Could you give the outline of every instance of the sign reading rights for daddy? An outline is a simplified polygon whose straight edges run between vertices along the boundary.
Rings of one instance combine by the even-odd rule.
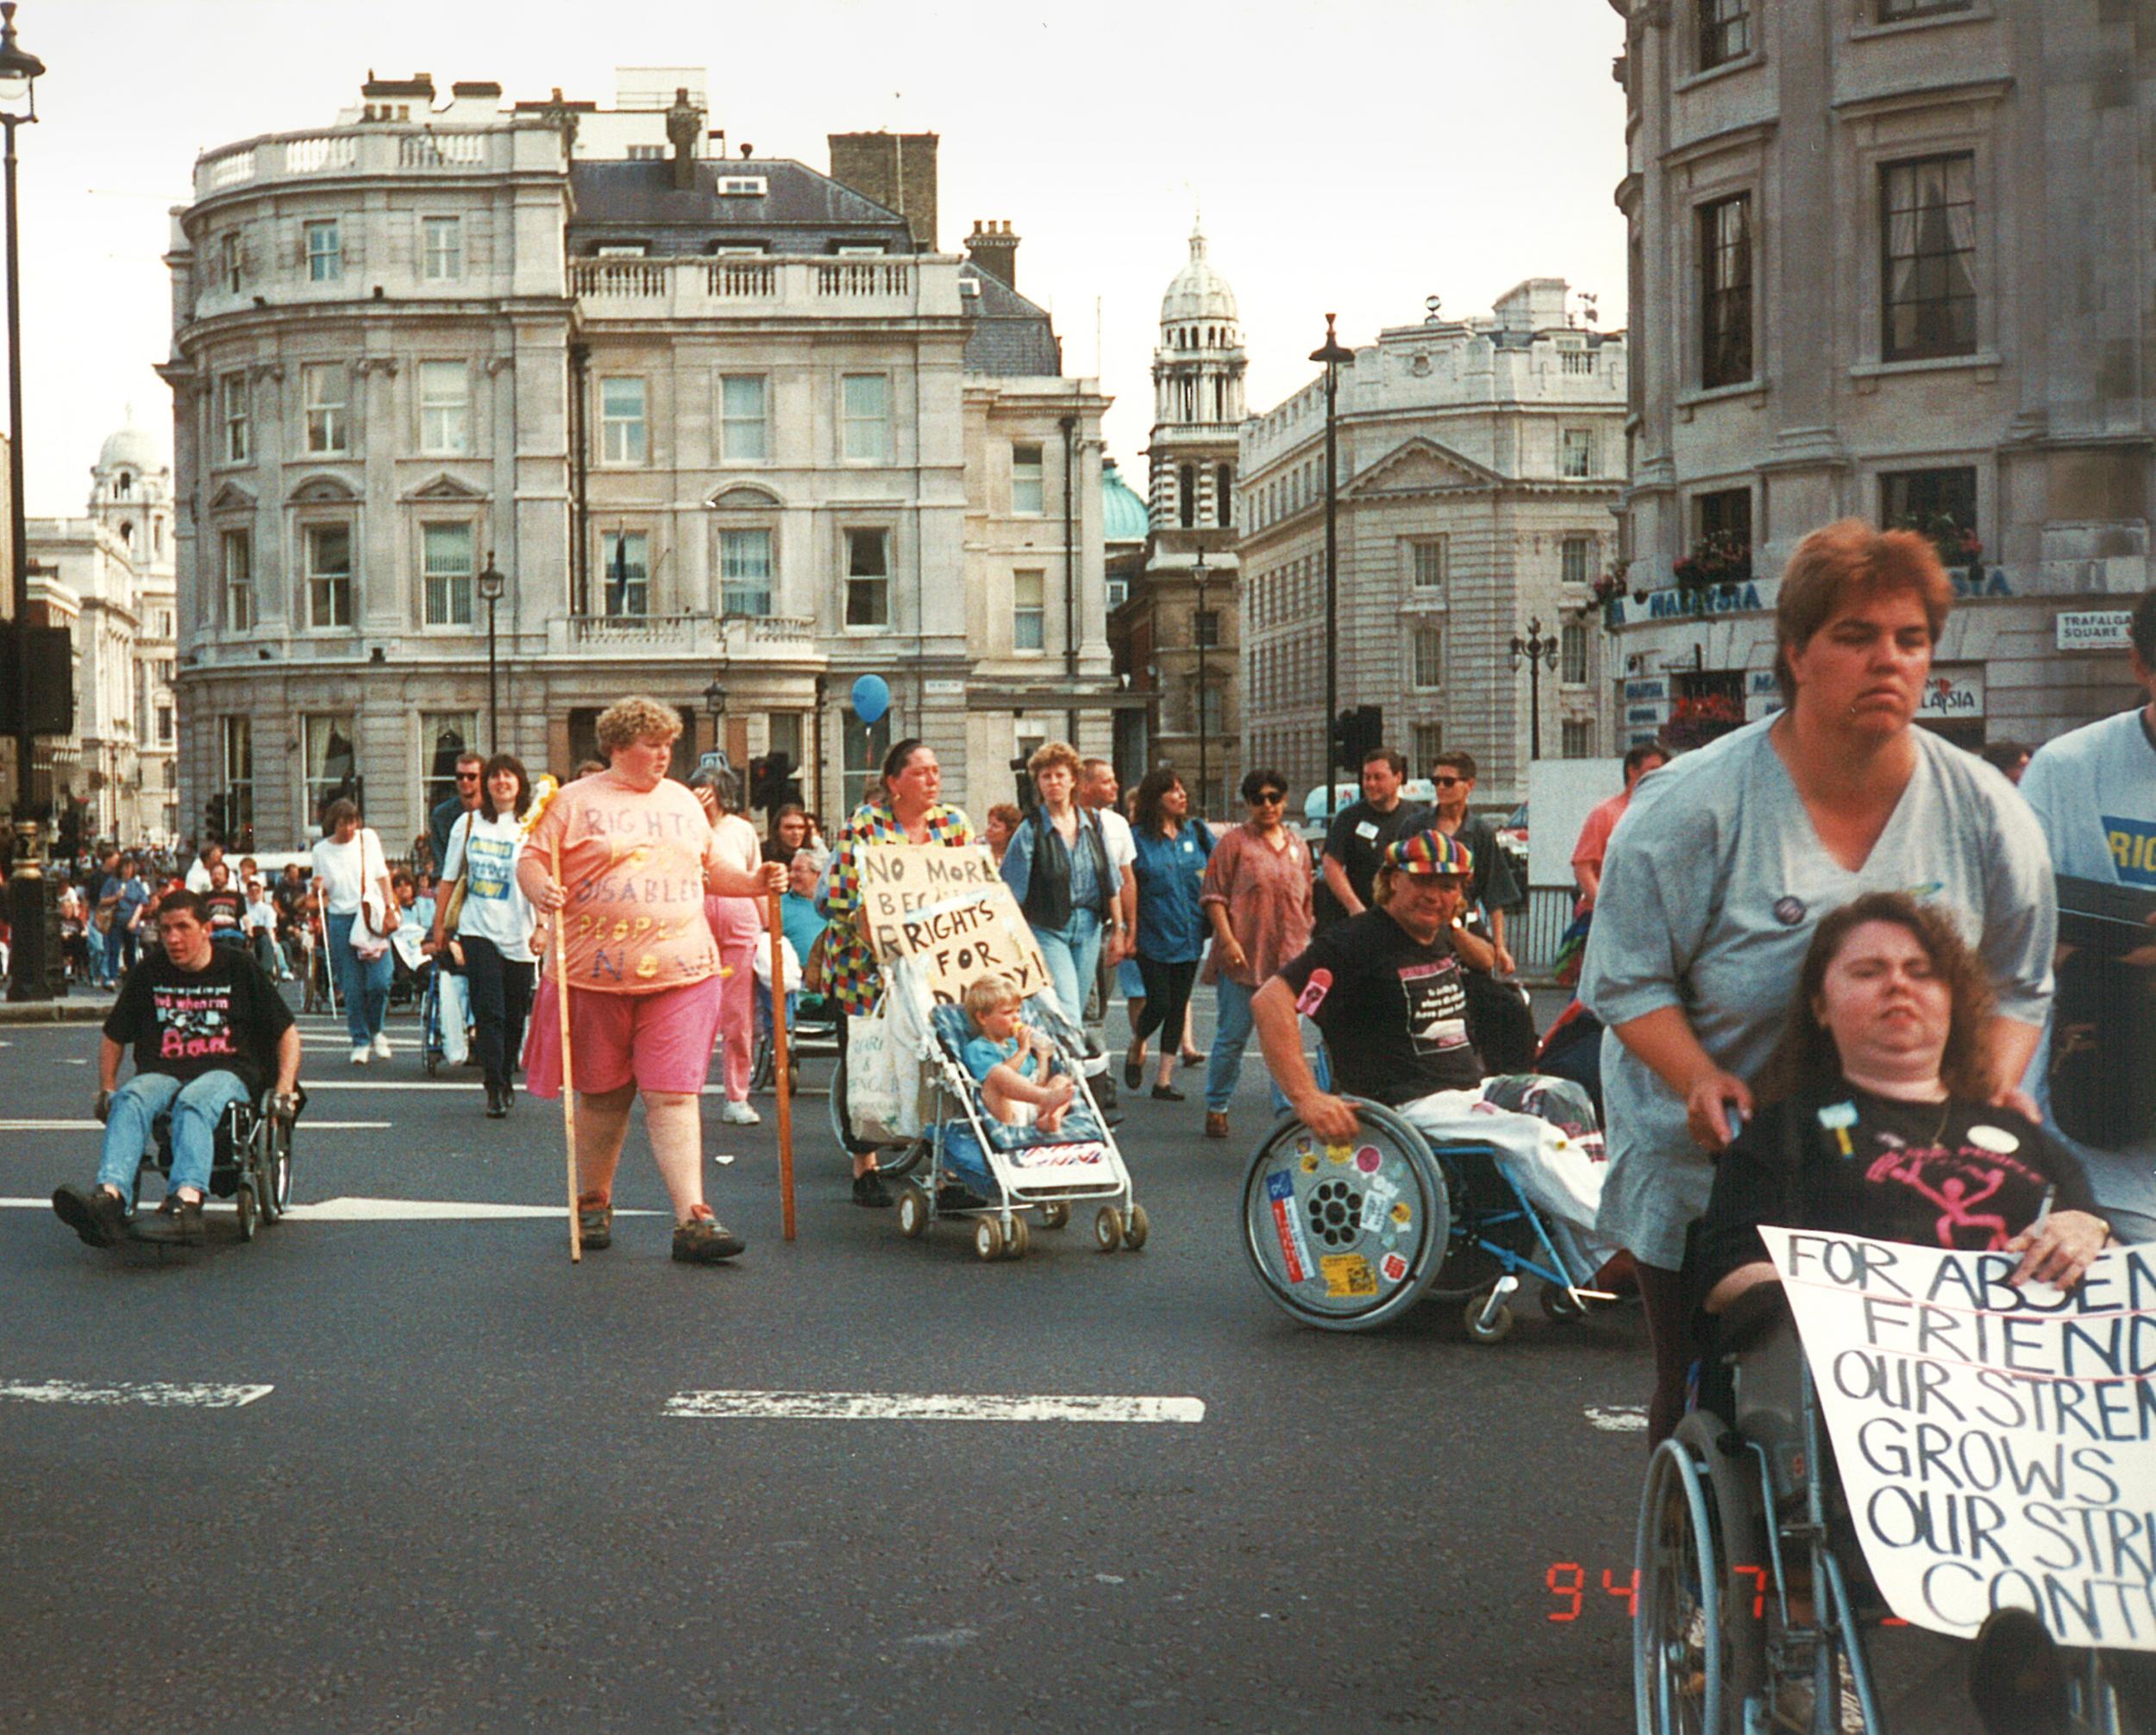
[[[2016,1256],[1959,1253],[1852,1237],[1768,1228],[1761,1231],[1787,1287],[1867,1563],[1896,1614],[1940,1632],[1971,1635],[1994,1607],[2028,1607],[2063,1644],[2156,1650],[2156,1247],[2118,1248],[2097,1259],[2073,1293],[2008,1282]]]
[[[863,924],[871,947],[880,959],[915,956],[925,965],[931,993],[940,1002],[956,1002],[971,982],[992,972],[1012,980],[1022,999],[1049,987],[1048,970],[1019,908],[985,847],[880,846],[859,849]]]

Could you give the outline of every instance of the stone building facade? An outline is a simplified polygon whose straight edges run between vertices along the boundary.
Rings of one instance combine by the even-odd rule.
[[[1611,0],[1625,22],[1629,171],[1617,194],[1629,227],[1632,326],[1631,479],[1624,498],[1625,595],[1612,604],[1628,739],[1648,735],[1688,711],[1758,715],[1773,705],[1771,611],[1781,566],[1805,532],[1843,515],[1918,526],[1940,543],[1962,595],[1940,646],[1925,720],[1967,746],[2002,736],[2035,742],[2132,702],[2120,651],[2124,612],[2149,583],[2149,527],[2156,490],[2156,324],[2139,261],[2156,239],[2146,141],[2156,109],[2147,72],[2156,42],[2140,13],[2088,0],[2027,8],[1984,0],[1847,0],[1784,7],[1757,0]],[[1675,583],[1683,561],[1707,584]]]
[[[85,517],[28,519],[28,549],[36,573],[33,595],[46,604],[47,624],[67,624],[73,642],[75,728],[71,736],[44,738],[39,746],[56,813],[72,802],[78,811],[83,842],[105,838],[128,844],[171,842],[177,831],[175,655],[175,521],[172,471],[149,431],[132,425],[112,434],[101,448]]]
[[[1534,732],[1528,671],[1514,668],[1509,642],[1534,626],[1559,642],[1558,663],[1539,674],[1541,752],[1547,757],[1607,755],[1614,728],[1592,591],[1614,553],[1614,509],[1622,481],[1626,342],[1574,311],[1563,279],[1532,279],[1500,298],[1491,315],[1387,329],[1340,366],[1337,388],[1338,706],[1380,708],[1384,741],[1406,753],[1419,777],[1442,748],[1471,752],[1481,770],[1478,801],[1500,805],[1524,798]],[[1323,784],[1330,733],[1325,709],[1325,384],[1322,375],[1242,428],[1240,501],[1245,762],[1280,768],[1300,792]]]
[[[205,153],[172,231],[173,385],[179,483],[182,810],[195,824],[216,798],[266,847],[303,841],[329,794],[360,787],[372,821],[399,845],[417,832],[462,744],[495,745],[561,773],[591,753],[598,711],[625,691],[653,691],[688,717],[680,764],[718,746],[735,760],[786,751],[820,812],[843,814],[890,738],[919,734],[943,751],[949,796],[971,801],[970,767],[997,767],[988,798],[1008,792],[1000,767],[1044,714],[1102,750],[1111,733],[1099,502],[1100,391],[1063,373],[1048,316],[1014,288],[1015,237],[999,227],[978,260],[936,251],[933,140],[833,137],[833,158],[872,180],[887,158],[904,211],[790,159],[727,155],[700,108],[701,73],[659,69],[606,109],[560,99],[505,105],[498,85],[374,80],[329,129],[258,138]],[[893,708],[873,730],[852,717],[849,688],[870,672],[889,680]],[[505,581],[495,615],[499,729],[488,726],[488,615],[479,580],[492,569]]]

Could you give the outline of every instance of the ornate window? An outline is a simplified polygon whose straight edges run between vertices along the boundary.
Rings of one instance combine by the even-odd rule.
[[[1976,223],[1972,155],[1964,153],[1888,165],[1881,170],[1881,222],[1883,255],[1883,354],[1888,360],[1971,354],[1977,348]]]
[[[1701,207],[1697,212],[1700,276],[1701,384],[1708,389],[1747,382],[1753,378],[1752,292],[1753,271],[1750,193],[1742,193]]]

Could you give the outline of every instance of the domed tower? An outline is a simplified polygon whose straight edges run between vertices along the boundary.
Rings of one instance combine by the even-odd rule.
[[[1173,763],[1192,794],[1195,811],[1219,817],[1234,811],[1228,794],[1240,777],[1238,581],[1234,494],[1246,366],[1234,292],[1208,260],[1206,237],[1194,229],[1188,260],[1170,281],[1162,304],[1159,342],[1155,353],[1156,419],[1148,446],[1150,533],[1145,580],[1150,605],[1152,663],[1161,696],[1150,761]]]
[[[172,686],[177,651],[173,475],[155,436],[137,424],[130,405],[125,426],[105,439],[95,466],[88,513],[93,522],[115,532],[128,550],[129,594],[106,598],[135,622],[127,652],[134,666],[128,673],[135,759],[133,778],[119,807],[133,836],[167,839],[178,830],[176,782],[177,719]]]
[[[1169,283],[1162,304],[1160,332],[1152,369],[1156,390],[1156,420],[1151,436],[1150,503],[1154,529],[1228,528],[1232,524],[1232,494],[1238,426],[1244,415],[1245,366],[1235,293],[1208,260],[1206,237],[1194,230],[1189,241],[1190,258]]]

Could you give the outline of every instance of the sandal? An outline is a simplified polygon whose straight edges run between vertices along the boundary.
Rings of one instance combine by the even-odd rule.
[[[613,1214],[611,1200],[605,1195],[594,1193],[580,1195],[577,1202],[580,1246],[582,1250],[602,1250],[611,1246],[611,1233]]]

